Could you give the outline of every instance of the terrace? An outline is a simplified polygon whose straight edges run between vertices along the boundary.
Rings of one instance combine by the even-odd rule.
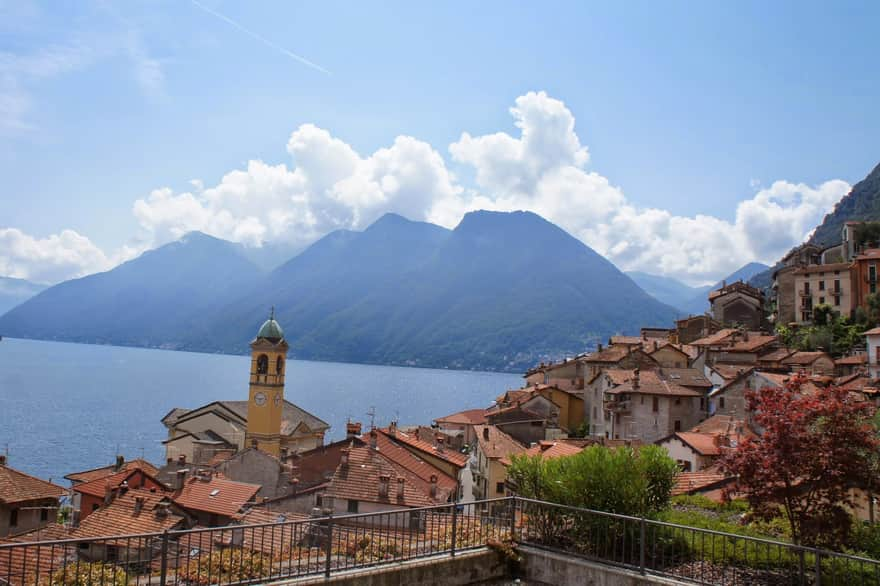
[[[267,523],[93,538],[0,544],[0,585],[25,586],[45,584],[220,585],[329,582],[388,583],[388,572],[418,571],[438,584],[466,584],[515,577],[531,582],[566,583],[574,576],[615,576],[615,584],[671,583],[777,585],[787,584],[880,585],[880,562],[873,560],[781,542],[513,497],[464,504],[335,517],[326,516]],[[107,552],[102,560],[95,562],[95,551]],[[385,573],[386,582],[375,579]]]

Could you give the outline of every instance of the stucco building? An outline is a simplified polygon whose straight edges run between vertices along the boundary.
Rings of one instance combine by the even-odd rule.
[[[5,455],[0,455],[0,537],[22,533],[41,527],[45,527],[56,520],[60,497],[66,493],[64,488],[23,473],[8,466]]]
[[[797,301],[797,308],[794,321],[799,324],[808,324],[812,322],[813,316],[813,309],[818,305],[827,305],[844,317],[849,317],[853,309],[852,283],[850,275],[849,263],[835,263],[834,264],[814,265],[798,268],[793,271],[794,283]]]

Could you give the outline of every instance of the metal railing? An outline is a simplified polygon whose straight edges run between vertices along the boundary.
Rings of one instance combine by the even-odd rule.
[[[508,497],[461,504],[347,515],[306,518],[269,523],[90,538],[0,544],[0,584],[12,586],[65,585],[121,586],[126,585],[239,585],[265,583],[306,576],[327,577],[336,572],[433,556],[455,556],[457,552],[480,548],[491,542],[515,542],[653,575],[701,584],[784,585],[880,585],[880,561],[770,540],[561,505],[518,497]]]
[[[648,575],[656,575],[699,584],[744,585],[833,585],[880,585],[880,561],[766,539],[668,523],[644,518],[576,508],[546,502],[515,497],[518,504],[517,522],[513,541],[579,556],[587,559],[630,569]]]

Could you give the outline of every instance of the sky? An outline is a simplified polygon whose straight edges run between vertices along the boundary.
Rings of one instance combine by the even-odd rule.
[[[467,211],[529,209],[553,221],[624,269],[671,276],[692,284],[710,283],[753,260],[771,263],[805,238],[827,211],[880,161],[874,138],[880,133],[877,23],[880,5],[869,2],[604,3],[592,2],[234,2],[230,0],[145,0],[62,3],[0,0],[0,275],[52,283],[106,269],[195,229],[256,248],[276,243],[298,249],[337,228],[362,229],[387,211],[453,228]]]

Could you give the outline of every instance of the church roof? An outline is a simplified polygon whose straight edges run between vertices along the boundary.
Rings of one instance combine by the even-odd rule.
[[[329,429],[330,425],[322,420],[285,399],[282,414],[282,434],[286,435],[290,435],[303,423],[310,431],[319,431]],[[240,416],[243,420],[247,421],[248,405],[248,401],[220,401],[219,403]]]
[[[273,307],[269,318],[262,325],[258,331],[257,335],[257,339],[267,339],[273,342],[278,342],[284,338],[284,333],[279,323],[275,320],[274,311],[274,307]]]

